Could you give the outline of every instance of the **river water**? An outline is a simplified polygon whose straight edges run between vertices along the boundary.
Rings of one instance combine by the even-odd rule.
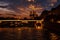
[[[0,28],[0,40],[48,40],[44,35],[43,37],[44,34],[43,29],[37,28],[24,27],[20,27],[22,28]]]

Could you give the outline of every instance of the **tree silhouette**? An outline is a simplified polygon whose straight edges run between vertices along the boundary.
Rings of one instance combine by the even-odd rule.
[[[58,35],[60,35],[60,23],[56,22],[59,21],[60,21],[60,14],[59,9],[60,11],[60,5],[55,8],[52,8],[50,12],[51,13],[50,16],[48,12],[48,14],[49,15],[45,14],[43,15],[47,15],[47,16],[43,16],[45,17],[44,20],[43,25],[44,23],[44,28],[48,29],[49,31],[57,34]],[[46,13],[47,13],[47,12],[43,12]],[[53,18],[53,22],[52,20]]]

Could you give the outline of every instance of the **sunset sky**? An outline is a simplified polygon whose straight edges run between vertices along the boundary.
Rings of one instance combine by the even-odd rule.
[[[50,10],[50,9],[59,5],[60,4],[60,0],[0,0],[0,12],[1,10],[0,14],[2,14],[6,13],[7,10],[8,14],[12,12],[12,14],[18,14],[16,15],[22,14],[20,15],[24,14],[22,15],[29,15],[27,14],[25,13],[29,13],[29,9],[28,11],[27,9],[30,4],[34,4],[37,8],[40,7],[44,10],[38,10],[41,11],[46,10]],[[26,11],[21,11],[21,8],[24,10]],[[2,13],[3,12],[5,13]],[[39,12],[39,14],[40,14],[40,13]],[[6,15],[5,14],[5,16],[6,16]]]

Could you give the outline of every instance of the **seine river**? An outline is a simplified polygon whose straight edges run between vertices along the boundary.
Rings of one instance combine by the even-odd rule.
[[[43,29],[39,28],[40,27],[36,28],[24,27],[20,27],[22,28],[0,28],[0,40],[50,40],[45,37],[46,35],[43,31]],[[54,39],[52,38],[52,40],[56,40]],[[54,37],[57,39],[55,36]],[[45,35],[45,36],[44,37],[44,35]]]

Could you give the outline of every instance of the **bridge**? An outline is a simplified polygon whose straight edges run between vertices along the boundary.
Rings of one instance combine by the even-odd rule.
[[[3,27],[3,28],[6,27],[13,27],[11,28],[18,27],[35,27],[38,28],[36,27],[40,28],[37,26],[40,26],[41,28],[42,22],[44,20],[0,20],[0,27],[4,26]]]

